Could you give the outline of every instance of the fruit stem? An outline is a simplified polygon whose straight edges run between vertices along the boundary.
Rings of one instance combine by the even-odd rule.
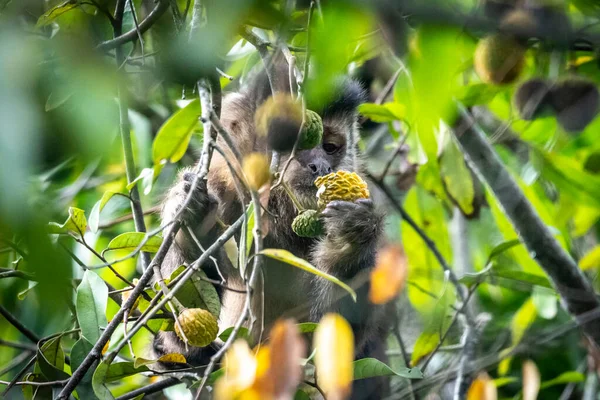
[[[299,213],[305,210],[302,206],[301,206],[296,197],[292,192],[288,184],[287,183],[282,181],[282,185],[287,194],[294,205],[298,212]]]

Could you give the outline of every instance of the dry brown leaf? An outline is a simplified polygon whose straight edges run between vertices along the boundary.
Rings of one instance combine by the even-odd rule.
[[[318,383],[327,396],[327,400],[340,400],[348,398],[351,393],[353,374],[354,348],[354,336],[350,325],[341,315],[331,313],[324,316],[321,320],[314,334],[315,362]]]
[[[376,265],[371,274],[371,279],[369,295],[370,302],[374,304],[384,304],[395,298],[404,288],[407,276],[407,258],[401,246],[397,245],[390,245],[381,250],[378,255]]]
[[[539,370],[536,365],[532,360],[526,360],[523,364],[522,368],[523,378],[522,376],[523,384],[523,400],[536,400],[540,387],[541,378]]]
[[[467,393],[467,400],[497,400],[497,389],[494,383],[490,378],[487,373],[483,372],[478,375],[478,376],[472,383]]]
[[[306,344],[301,336],[297,326],[293,320],[288,319],[286,320],[278,321],[271,330],[270,345],[270,363],[271,367],[268,374],[273,386],[272,392],[275,399],[293,399],[297,386],[301,383],[303,373],[301,365],[301,359],[306,357]]]

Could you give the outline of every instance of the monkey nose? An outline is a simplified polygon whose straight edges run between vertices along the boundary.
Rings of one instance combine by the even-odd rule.
[[[321,176],[326,175],[332,172],[332,169],[327,163],[323,162],[318,162],[314,163],[309,163],[308,166],[314,176]]]

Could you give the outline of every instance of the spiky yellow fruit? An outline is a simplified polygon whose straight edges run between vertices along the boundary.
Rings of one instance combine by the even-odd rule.
[[[243,171],[250,189],[254,190],[258,190],[265,184],[269,182],[270,178],[269,162],[266,156],[263,154],[254,152],[244,157],[242,164]]]
[[[178,319],[179,324],[175,324],[175,331],[178,337],[182,340],[184,340],[184,336],[181,331],[182,329],[189,344],[198,347],[206,347],[216,339],[218,331],[218,327],[216,319],[209,311],[198,308],[193,308],[191,309],[186,309],[179,314]],[[181,330],[179,327],[181,324]]]
[[[316,237],[320,236],[324,234],[324,228],[322,223],[318,216],[318,212],[315,210],[305,210],[296,217],[292,223],[292,229],[298,236],[303,237]]]
[[[319,177],[315,180],[315,184],[318,188],[317,195],[319,208],[323,208],[330,202],[336,200],[351,201],[355,201],[362,198],[369,198],[370,194],[366,182],[360,176],[353,172],[345,171],[338,171],[321,177]]]

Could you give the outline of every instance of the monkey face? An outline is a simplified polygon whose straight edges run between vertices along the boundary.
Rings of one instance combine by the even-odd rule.
[[[299,151],[291,163],[284,177],[285,180],[304,207],[311,208],[316,208],[316,196],[317,188],[314,183],[316,178],[341,169],[348,169],[351,163],[347,159],[347,135],[353,134],[354,117],[343,118],[339,116],[324,120],[324,133],[322,142],[316,147],[312,149]],[[288,156],[284,156],[279,168],[284,166]]]

